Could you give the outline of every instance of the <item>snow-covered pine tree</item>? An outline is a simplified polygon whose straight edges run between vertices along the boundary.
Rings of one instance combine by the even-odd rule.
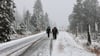
[[[91,28],[91,32],[95,32],[95,23],[99,21],[98,19],[99,19],[98,15],[96,14],[98,14],[97,10],[98,6],[98,0],[77,0],[77,2],[74,7],[72,15],[72,17],[70,17],[70,29],[72,32],[76,32],[75,31],[78,26],[78,32],[87,32],[87,27],[88,29],[87,25],[89,24]]]
[[[83,17],[82,10],[84,8],[82,7],[82,0],[76,0],[76,4],[74,5],[74,8],[73,8],[73,13],[70,15],[69,21],[70,21],[70,27],[69,28],[70,28],[70,30],[74,33],[76,33],[77,31],[78,30],[78,32],[81,32],[81,28],[78,27],[81,27],[81,25],[83,20],[82,20],[83,18],[82,17]],[[78,28],[78,29],[77,29]]]
[[[99,18],[98,18],[97,14],[98,14],[97,10],[98,6],[98,0],[85,0],[83,3],[83,8],[84,6],[83,11],[84,14],[86,19],[84,20],[87,20],[83,23],[86,23],[86,21],[89,25],[90,23],[91,31],[91,32],[95,32],[95,22],[97,22]]]
[[[31,27],[32,25],[31,30],[33,32],[34,32],[39,30],[37,26],[37,19],[35,14],[34,14],[31,19],[30,22]]]
[[[46,12],[45,14],[44,19],[44,23],[45,27],[44,25],[45,29],[44,27],[45,30],[48,26],[50,26],[48,14]]]
[[[24,22],[21,22],[20,26],[19,24],[20,28],[21,29],[17,29],[19,30],[19,34],[24,34],[26,31],[26,24],[25,26]]]
[[[100,20],[96,20],[99,21],[94,24],[97,24],[98,31],[96,32],[100,32],[100,22],[99,24]],[[99,17],[100,18],[99,14],[100,16],[100,5],[97,10],[97,17]]]
[[[26,30],[29,31],[30,27],[30,19],[31,15],[29,11],[27,10],[24,16],[24,23],[26,27]]]
[[[9,41],[10,39],[10,35],[12,34],[11,31],[12,33],[11,26],[12,25],[14,20],[15,20],[14,15],[14,11],[15,5],[13,1],[11,0],[0,0],[0,41]]]
[[[34,6],[34,10],[32,11],[34,12],[31,19],[31,23],[35,29],[36,31],[40,31],[43,30],[43,23],[42,25],[44,16],[43,12],[42,5],[40,0],[37,0]]]

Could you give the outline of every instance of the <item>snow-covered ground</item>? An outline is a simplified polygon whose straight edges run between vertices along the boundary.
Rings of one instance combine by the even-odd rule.
[[[25,52],[20,55],[21,56],[41,56],[39,55],[44,56],[48,56],[49,54],[49,46],[50,42],[49,37],[48,39],[46,35],[44,36],[43,37],[41,40],[39,40],[35,43],[31,45],[32,46],[28,48]]]
[[[10,36],[11,40],[15,40],[26,37],[31,35],[33,34],[29,31],[26,31],[26,33],[25,31],[23,35],[19,34],[14,34]]]
[[[54,40],[53,45],[53,49],[52,56],[96,56],[96,55],[89,52],[84,49],[79,45],[76,44],[78,43],[76,43],[71,35],[72,34],[70,34],[66,32],[60,32],[57,39],[58,40]]]
[[[82,47],[81,45],[77,44],[77,42],[76,42],[71,34],[64,31],[60,31],[57,37],[57,40],[53,40],[53,45],[52,56],[96,56],[96,55],[90,52],[89,52]],[[17,46],[15,45],[15,41],[16,43],[19,42],[17,43],[21,42],[20,43],[24,40],[28,40],[26,39],[31,40],[32,40],[40,36],[43,37],[44,37],[45,40],[44,40],[38,44],[38,48],[39,47],[38,49],[36,45],[36,48],[34,48],[34,44],[32,48],[29,49],[33,51],[33,52],[30,53],[33,54],[28,56],[50,56],[50,42],[51,44],[50,39],[51,37],[52,40],[52,33],[50,36],[50,38],[48,38],[47,39],[47,34],[46,36],[45,32],[43,32],[41,33],[34,35],[28,37],[13,41],[6,43],[0,45],[0,49],[3,49],[7,47],[7,46],[4,45],[8,45],[8,47],[10,47],[9,45],[13,46],[11,45],[13,45]],[[38,51],[34,51],[35,49]],[[3,47],[4,46],[6,47]]]

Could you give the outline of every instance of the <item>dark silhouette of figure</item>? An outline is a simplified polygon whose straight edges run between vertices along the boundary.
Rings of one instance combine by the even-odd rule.
[[[49,25],[46,30],[46,32],[48,36],[49,38],[50,36],[51,29]]]
[[[53,38],[54,39],[56,39],[57,38],[58,30],[55,26],[52,30]]]

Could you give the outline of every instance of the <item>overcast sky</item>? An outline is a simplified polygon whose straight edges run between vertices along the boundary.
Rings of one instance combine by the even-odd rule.
[[[62,27],[66,27],[67,24],[68,26],[68,19],[69,13],[70,15],[73,9],[74,3],[75,5],[76,0],[41,0],[42,2],[43,10],[48,13],[50,20],[54,22],[53,23],[57,25],[58,26]],[[29,10],[32,14],[33,10],[33,7],[36,0],[15,0],[16,6],[17,6],[17,10],[22,14],[25,10]]]

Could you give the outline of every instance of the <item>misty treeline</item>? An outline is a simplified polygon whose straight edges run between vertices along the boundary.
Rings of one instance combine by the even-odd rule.
[[[100,31],[100,8],[98,0],[76,0],[76,3],[73,8],[73,11],[69,17],[70,26],[69,27],[70,32],[74,33],[75,34],[79,33],[79,34],[83,33],[87,33],[88,37],[88,41],[90,39],[90,35],[89,37],[90,33],[93,35],[92,33],[99,33]],[[96,39],[96,36],[95,37]],[[91,43],[91,40],[90,41]]]
[[[31,32],[31,34],[34,33],[39,32],[45,30],[48,25],[49,27],[49,23],[48,14],[43,11],[42,5],[40,0],[38,0],[34,3],[36,4],[32,6],[34,6],[33,10],[33,14],[30,13],[29,10],[25,11],[24,12],[22,17],[19,12],[16,10],[14,9],[17,8],[13,0],[0,0],[0,43],[2,41],[3,42],[12,40],[10,38],[11,35],[16,34],[24,34],[28,32]],[[24,18],[23,19],[23,20],[20,19]]]
[[[89,25],[91,29],[90,30],[91,32],[95,32],[97,29],[99,33],[100,31],[100,7],[97,0],[77,0],[76,4],[74,6],[73,11],[69,17],[70,24],[70,28],[69,28],[72,33],[76,33],[77,30],[80,34],[81,33],[87,32],[88,27]],[[97,25],[98,27],[96,30]]]
[[[15,30],[16,28],[17,32],[22,33],[24,31],[25,33],[25,31],[29,31],[33,33],[39,32],[46,29],[49,25],[49,21],[48,14],[44,12],[42,7],[41,0],[37,0],[35,3],[35,5],[33,7],[33,14],[32,14],[28,11],[30,10],[24,11],[22,18],[23,16],[23,20],[21,21],[20,19],[21,17],[17,11],[16,10],[16,15],[15,13],[16,17],[14,18],[16,18],[15,23]],[[19,25],[20,20],[21,22]],[[22,32],[20,32],[21,30]],[[18,19],[19,19],[19,20],[18,21]]]

